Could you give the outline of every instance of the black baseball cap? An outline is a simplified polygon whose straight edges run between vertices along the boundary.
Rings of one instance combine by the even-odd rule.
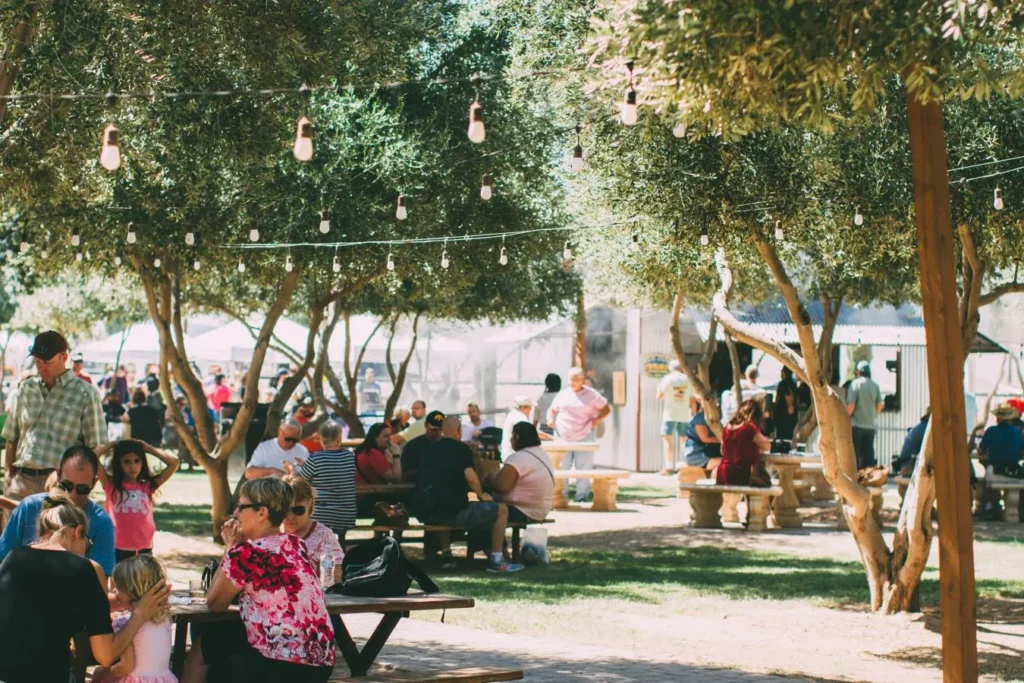
[[[41,333],[36,336],[33,343],[29,348],[29,355],[33,356],[42,360],[47,361],[51,360],[56,354],[67,352],[69,348],[67,341],[61,334],[53,330],[49,330]]]
[[[435,410],[427,414],[425,418],[425,425],[428,427],[441,428],[443,422],[445,418],[445,413]]]

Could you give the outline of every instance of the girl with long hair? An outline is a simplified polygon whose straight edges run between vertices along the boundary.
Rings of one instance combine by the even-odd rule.
[[[757,400],[746,400],[740,407],[723,431],[721,451],[722,460],[717,469],[716,480],[717,484],[746,486],[751,484],[751,469],[761,464],[761,453],[770,451],[771,441],[760,432],[763,421],[763,408]]]

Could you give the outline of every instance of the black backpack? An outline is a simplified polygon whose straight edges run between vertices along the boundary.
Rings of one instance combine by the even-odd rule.
[[[414,579],[426,594],[437,593],[440,589],[422,570],[405,557],[397,540],[385,535],[360,543],[347,552],[342,563],[341,582],[331,588],[330,592],[357,597],[398,597],[406,595]]]

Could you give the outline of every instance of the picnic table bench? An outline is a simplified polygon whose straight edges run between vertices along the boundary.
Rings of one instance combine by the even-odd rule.
[[[487,683],[501,681],[523,680],[523,674],[522,670],[501,670],[477,668],[468,668],[438,673],[422,673],[398,669],[371,674],[357,679],[363,683]],[[346,678],[336,679],[332,678],[331,681],[340,681],[351,680]]]
[[[777,472],[778,484],[782,489],[782,495],[776,498],[772,507],[771,515],[774,526],[781,528],[802,528],[803,524],[797,508],[802,504],[797,489],[796,480],[797,474],[804,468],[808,466],[821,466],[821,459],[817,456],[809,455],[768,453],[763,458],[764,462]],[[801,480],[801,488],[808,490],[812,485],[808,480]]]
[[[565,509],[569,508],[569,502],[565,494],[565,479],[592,479],[593,500],[592,511],[613,511],[617,509],[618,480],[631,477],[628,471],[614,470],[569,470],[555,469],[554,476],[553,507],[557,509]]]
[[[353,677],[364,677],[400,620],[414,611],[471,608],[475,605],[474,599],[444,594],[427,594],[414,592],[405,596],[389,598],[372,598],[352,597],[330,594],[326,595],[327,608],[332,620],[336,643]],[[186,640],[190,623],[212,623],[237,621],[241,618],[238,606],[234,605],[224,612],[213,612],[204,604],[172,605],[171,612],[175,625],[175,636],[172,657],[172,671],[180,678],[183,671],[186,652]],[[342,619],[346,615],[374,613],[383,615],[380,622],[361,650],[356,645]],[[506,678],[485,680],[515,680]]]
[[[1004,521],[1010,523],[1020,523],[1020,494],[1024,487],[1024,480],[991,473],[991,467],[986,468],[985,485],[987,489],[1001,492],[1003,499]]]
[[[356,531],[372,531],[375,536],[384,535],[390,535],[400,543],[411,540],[404,537],[404,532],[411,531],[424,532],[424,539],[427,533],[449,531],[468,531],[467,527],[461,527],[446,525],[416,524],[397,525],[370,524],[358,524],[351,530]],[[508,526],[512,532],[511,553],[513,562],[519,562],[521,553],[521,533],[527,526],[551,523],[555,520],[547,519],[540,521],[509,523]],[[476,550],[487,550],[467,547],[467,559],[471,559]]]
[[[761,532],[767,529],[768,506],[770,497],[782,495],[783,491],[780,486],[762,487],[719,485],[712,479],[705,479],[690,483],[679,483],[680,488],[688,490],[690,494],[691,515],[690,526],[694,528],[721,528],[723,519],[719,511],[723,506],[723,495],[735,495],[737,500],[742,496],[746,496],[748,505],[747,526],[748,531]],[[727,519],[724,521],[738,521],[738,513],[736,519]]]
[[[557,439],[550,441],[542,441],[541,446],[548,455],[555,470],[562,469],[562,461],[566,453],[573,451],[595,452],[599,449],[599,445],[595,442],[571,442]]]

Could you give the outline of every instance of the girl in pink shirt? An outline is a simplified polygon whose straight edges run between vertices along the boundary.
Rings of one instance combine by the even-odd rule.
[[[179,465],[178,457],[138,440],[124,440],[103,445],[96,453],[101,457],[113,447],[109,474],[102,466],[98,474],[106,496],[106,509],[115,524],[115,553],[117,561],[142,553],[151,553],[155,528],[152,506],[153,493],[171,477]],[[156,477],[150,473],[147,454],[153,455],[167,466]]]

